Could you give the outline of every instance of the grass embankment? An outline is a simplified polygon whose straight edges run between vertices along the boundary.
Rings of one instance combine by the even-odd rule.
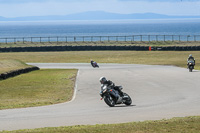
[[[8,72],[14,70],[22,69],[31,67],[31,66],[24,63],[18,60],[12,59],[9,59],[5,60],[0,60],[0,74],[3,73]]]
[[[139,122],[135,122],[119,124],[111,124],[95,125],[89,126],[91,125],[83,126],[79,126],[57,127],[49,128],[31,129],[14,131],[6,132],[1,132],[4,133],[170,133],[168,132],[177,133],[199,133],[200,129],[200,117],[188,117],[184,118],[175,118],[168,120],[149,121]]]
[[[34,43],[28,42],[16,42],[15,44],[13,43],[0,43],[0,48],[11,47],[33,47],[50,46],[126,46],[124,45],[129,46],[200,46],[200,41],[165,41],[130,41],[104,41],[100,42],[100,41],[95,42],[87,41],[84,42],[82,41],[78,42],[44,42],[40,42],[42,43],[36,42],[32,42]]]
[[[0,110],[2,109],[15,108],[30,107],[37,106],[54,104],[64,102],[71,100],[73,93],[76,74],[77,70],[64,70],[60,69],[50,70],[52,69],[45,70],[41,70],[35,71],[25,74],[20,75],[16,77],[5,80],[0,81]]]

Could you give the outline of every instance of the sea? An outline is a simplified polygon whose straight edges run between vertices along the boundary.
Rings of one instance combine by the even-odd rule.
[[[200,19],[176,19],[168,20],[170,19],[165,20],[161,19],[153,20],[147,19],[149,20],[100,20],[88,21],[84,20],[78,21],[69,21],[71,20],[65,21],[26,21],[22,22],[16,21],[18,22],[8,21],[0,21],[0,38],[5,38],[26,37],[45,37],[68,36],[121,36],[144,35],[185,35],[187,36],[200,35]]]

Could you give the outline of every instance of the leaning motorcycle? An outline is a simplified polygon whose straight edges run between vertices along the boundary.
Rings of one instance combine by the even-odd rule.
[[[193,72],[192,71],[194,68],[194,64],[195,66],[194,61],[188,61],[188,66],[189,72]]]
[[[95,62],[91,65],[95,68],[98,67],[99,69],[99,65]]]
[[[101,100],[104,99],[105,102],[108,106],[113,107],[118,104],[124,104],[128,106],[129,105],[131,105],[132,101],[130,96],[128,94],[124,93],[123,92],[123,96],[120,95],[118,91],[112,88],[105,85],[106,86],[103,86],[100,92],[100,96],[102,97]],[[121,90],[123,89],[122,86],[116,86]]]

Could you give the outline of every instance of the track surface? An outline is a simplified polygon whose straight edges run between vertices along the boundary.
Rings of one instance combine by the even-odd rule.
[[[101,68],[93,68],[88,64],[80,63],[76,64],[64,63],[29,63],[42,68],[75,68],[79,70],[77,78],[75,96],[72,101],[65,103],[47,106],[37,107],[18,109],[0,110],[0,130],[8,130],[27,129],[45,127],[53,127],[62,126],[96,124],[121,123],[134,121],[155,120],[176,117],[182,117],[187,116],[200,115],[200,108],[199,104],[200,98],[200,71],[195,71],[191,73],[187,69],[170,66],[135,65],[126,64],[99,64]],[[110,108],[101,100],[99,95],[100,87],[99,79],[102,75],[113,81],[117,85],[121,85],[124,87],[123,91],[129,94],[132,98],[133,102],[131,106],[126,106],[122,105]]]

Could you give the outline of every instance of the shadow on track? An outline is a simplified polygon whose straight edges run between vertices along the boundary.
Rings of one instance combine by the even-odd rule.
[[[116,105],[113,107],[132,107],[137,105],[128,105],[130,106],[124,105]]]

